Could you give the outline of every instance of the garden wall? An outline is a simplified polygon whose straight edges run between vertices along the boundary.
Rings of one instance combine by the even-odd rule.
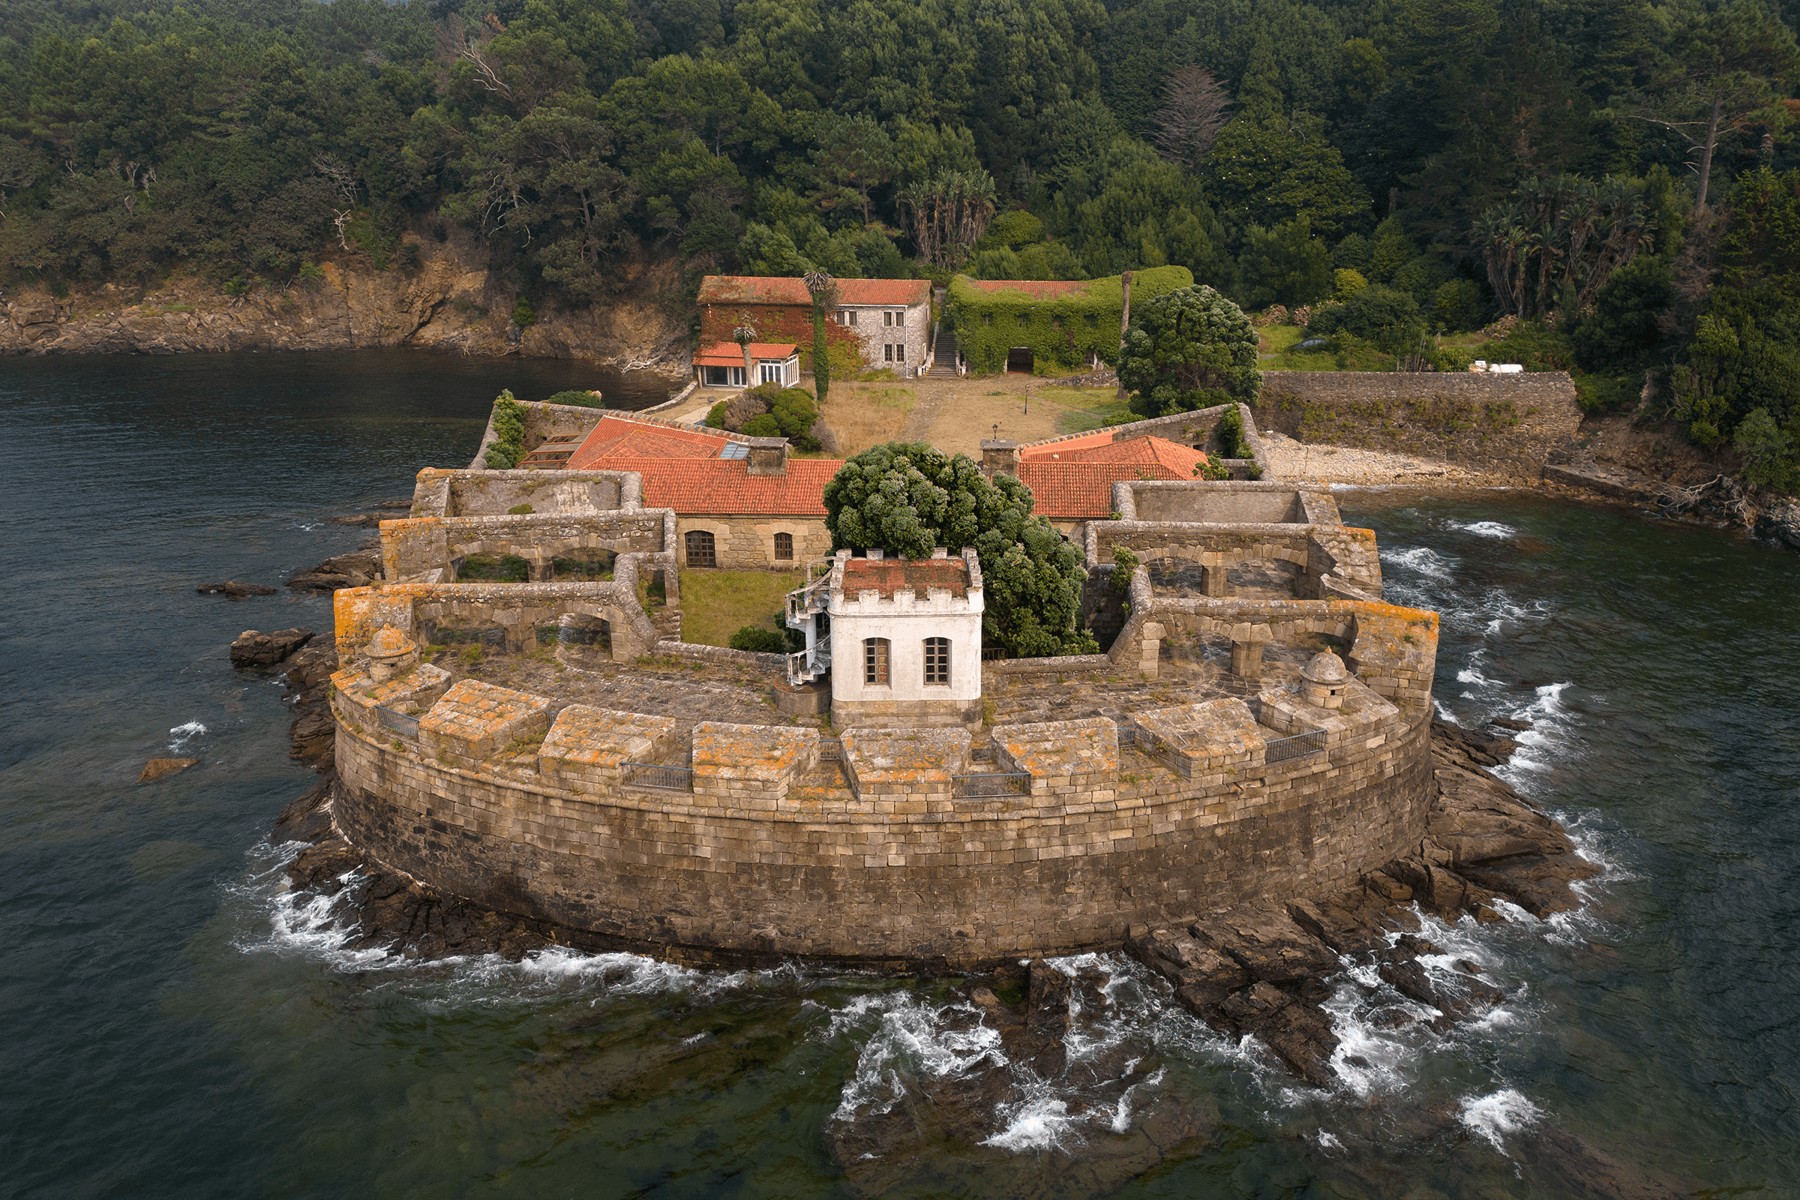
[[[1508,479],[1536,482],[1550,453],[1574,436],[1582,418],[1572,380],[1565,371],[1500,375],[1476,373],[1299,372],[1265,371],[1262,392],[1254,408],[1259,426],[1307,442],[1398,452],[1459,463]]]

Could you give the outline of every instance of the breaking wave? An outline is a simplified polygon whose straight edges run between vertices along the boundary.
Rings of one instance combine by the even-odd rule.
[[[1518,531],[1514,528],[1498,521],[1488,520],[1473,522],[1463,522],[1452,519],[1445,522],[1446,528],[1471,534],[1476,536],[1493,539],[1508,539],[1517,536]]]
[[[186,722],[170,729],[169,750],[173,753],[179,753],[195,738],[205,735],[208,731],[207,726],[198,720]]]
[[[1542,1118],[1542,1112],[1518,1090],[1508,1087],[1483,1095],[1466,1098],[1459,1104],[1459,1119],[1464,1126],[1488,1142],[1501,1153],[1506,1153],[1504,1142],[1506,1136],[1527,1129]]]
[[[1455,560],[1427,547],[1416,546],[1379,551],[1384,566],[1393,566],[1429,579],[1445,582],[1452,580]]]

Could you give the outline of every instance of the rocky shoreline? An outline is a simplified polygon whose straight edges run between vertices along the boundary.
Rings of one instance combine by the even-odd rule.
[[[314,277],[282,287],[258,286],[230,295],[211,279],[175,276],[147,290],[115,282],[60,295],[38,286],[0,292],[0,355],[336,350],[407,346],[487,356],[513,355],[584,360],[623,369],[686,368],[687,322],[682,309],[679,263],[658,261],[628,266],[612,299],[572,310],[546,305],[523,326],[514,321],[518,288],[505,272],[491,267],[483,247],[457,236],[441,241],[409,234],[403,243],[405,267],[378,268],[354,255],[321,263]]]

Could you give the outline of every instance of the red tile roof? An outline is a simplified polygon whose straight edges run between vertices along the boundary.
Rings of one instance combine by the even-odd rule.
[[[609,415],[600,419],[566,463],[569,469],[586,470],[622,469],[601,460],[622,456],[638,458],[687,459],[717,458],[732,440],[725,436],[696,429],[685,429]]]
[[[869,279],[838,279],[836,283],[839,303],[851,305],[874,305],[913,306],[929,303],[931,283],[927,280]]]
[[[958,597],[967,596],[969,578],[966,561],[959,556],[951,558],[914,560],[853,558],[845,563],[844,591],[852,595],[860,591],[875,590],[883,597],[891,597],[903,590],[922,594],[929,590],[945,590]]]
[[[1084,293],[1093,281],[1007,280],[979,280],[969,279],[967,283],[978,290],[991,293],[1010,291],[1023,293],[1035,299],[1053,299]]]
[[[1112,512],[1111,489],[1113,483],[1140,479],[1189,480],[1196,478],[1196,468],[1208,460],[1203,453],[1160,437],[1140,436],[1114,442],[1108,432],[1106,442],[1096,445],[1092,438],[1072,439],[1034,448],[1036,453],[1022,454],[1018,477],[1034,493],[1036,513],[1052,519],[1098,519]]]
[[[788,459],[785,475],[749,475],[746,459],[695,459],[677,460],[635,457],[624,454],[608,456],[598,469],[634,471],[642,476],[643,502],[647,508],[670,508],[683,515],[765,515],[823,518],[826,512],[822,497],[824,486],[843,465],[842,460]]]
[[[811,307],[812,299],[803,279],[797,277],[705,276],[696,299],[701,304],[785,305]],[[838,302],[845,304],[911,306],[928,302],[931,284],[928,280],[866,279],[837,279]]]
[[[1069,436],[1049,442],[1020,447],[1020,459],[1043,457],[1069,457],[1065,452],[1096,446],[1111,445],[1115,438],[1114,431],[1107,429],[1102,429],[1087,434]]]
[[[719,366],[743,366],[743,348],[735,342],[719,342],[696,353],[693,360],[696,365]],[[798,348],[795,343],[771,343],[751,342],[748,347],[753,360],[784,362],[797,354]]]
[[[782,304],[811,306],[811,296],[802,279],[796,277],[706,276],[703,280],[697,296],[699,304]]]

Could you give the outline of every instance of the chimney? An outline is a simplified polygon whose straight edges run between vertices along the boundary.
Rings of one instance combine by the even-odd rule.
[[[785,437],[753,437],[748,439],[747,471],[750,476],[780,476],[786,473],[788,441]]]
[[[1000,474],[1017,476],[1020,457],[1018,445],[1015,441],[995,438],[981,440],[981,471],[990,478]]]

